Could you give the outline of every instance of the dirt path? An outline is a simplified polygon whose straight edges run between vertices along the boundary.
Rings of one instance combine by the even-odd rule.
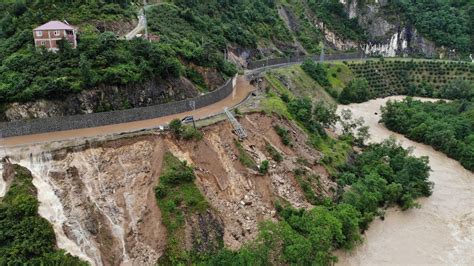
[[[458,162],[435,150],[429,146],[411,141],[401,135],[392,132],[379,123],[380,118],[380,106],[384,105],[389,98],[373,100],[365,103],[339,107],[339,111],[343,109],[350,109],[356,117],[364,117],[366,124],[370,127],[371,141],[379,142],[393,134],[405,147],[414,147],[414,156],[429,156],[432,172],[429,179],[435,183],[434,191],[431,197],[419,200],[421,208],[403,212],[394,208],[387,210],[384,221],[377,219],[371,224],[369,229],[366,233],[364,244],[356,249],[352,254],[339,254],[341,265],[474,265],[474,174],[461,166]],[[402,99],[402,96],[396,96],[389,99]]]
[[[196,110],[173,115],[166,116],[154,119],[138,121],[126,123],[110,125],[92,128],[88,128],[47,133],[7,138],[0,139],[0,147],[10,147],[26,145],[34,143],[48,142],[62,140],[97,136],[102,135],[107,135],[135,131],[143,129],[155,128],[168,123],[175,118],[182,118],[191,114],[196,119],[200,119],[223,112],[224,107],[231,107],[236,105],[245,99],[254,88],[246,79],[244,76],[237,76],[236,85],[231,95],[216,103]]]

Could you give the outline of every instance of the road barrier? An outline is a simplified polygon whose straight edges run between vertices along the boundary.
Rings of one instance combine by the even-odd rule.
[[[302,62],[307,59],[318,61],[320,60],[320,55],[308,55],[304,56],[289,56],[285,58],[281,58],[265,59],[256,61],[248,62],[247,69],[251,70],[265,67],[285,64],[296,63]],[[324,60],[344,60],[363,59],[367,57],[364,53],[346,53],[344,54],[328,54],[324,56]]]

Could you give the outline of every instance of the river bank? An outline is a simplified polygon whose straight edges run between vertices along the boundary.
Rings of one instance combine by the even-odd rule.
[[[386,210],[385,220],[376,219],[364,236],[364,243],[351,252],[339,253],[339,265],[447,265],[474,265],[474,174],[461,166],[458,162],[435,150],[429,146],[411,141],[402,136],[387,129],[377,122],[381,119],[380,109],[389,99],[400,100],[405,97],[395,96],[382,99],[372,100],[364,103],[338,107],[339,114],[342,109],[350,109],[355,118],[363,117],[366,125],[370,126],[371,142],[379,142],[391,136],[395,137],[405,148],[412,147],[414,156],[429,156],[432,171],[429,179],[435,183],[433,194],[431,197],[418,200],[422,208],[403,212],[399,209],[393,208]]]

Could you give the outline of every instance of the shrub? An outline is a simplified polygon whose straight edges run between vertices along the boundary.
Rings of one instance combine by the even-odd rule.
[[[259,167],[259,172],[262,174],[266,174],[268,172],[269,166],[269,162],[268,160],[264,160]]]
[[[287,146],[290,145],[291,145],[291,139],[289,134],[289,130],[285,128],[278,126],[280,125],[275,125],[274,128],[276,132],[280,137],[283,144]]]
[[[327,77],[327,73],[325,68],[320,64],[313,61],[309,59],[306,59],[301,66],[302,69],[312,78],[316,81],[322,86],[324,87],[328,86],[332,86],[331,85]]]
[[[188,140],[194,139],[194,140],[198,141],[202,139],[203,137],[203,133],[196,129],[192,126],[185,126],[183,132],[182,130],[182,135],[183,139]]]
[[[175,137],[176,138],[181,138],[183,131],[183,127],[182,123],[180,119],[173,119],[169,124],[169,126],[170,130]]]
[[[277,162],[281,162],[283,160],[283,156],[269,143],[266,144],[266,149],[268,153],[269,153],[273,160],[275,160]]]
[[[353,102],[358,103],[366,101],[371,98],[371,94],[369,91],[369,86],[367,80],[362,78],[357,78],[353,80],[343,89],[339,96],[339,102],[343,104],[348,104]]]

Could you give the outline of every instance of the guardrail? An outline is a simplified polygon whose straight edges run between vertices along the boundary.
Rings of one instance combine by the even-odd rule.
[[[255,61],[249,62],[247,68],[247,69],[251,70],[271,66],[286,64],[302,62],[307,59],[315,60],[316,61],[320,60],[320,55],[308,55],[306,56],[289,56],[285,58],[280,58],[266,59]],[[360,53],[347,53],[345,54],[328,54],[324,56],[324,60],[341,60],[362,59],[367,58],[367,55]]]
[[[108,112],[69,116],[45,118],[23,121],[16,121],[0,123],[0,136],[4,137],[8,137],[46,133],[51,132],[103,126],[157,118],[189,111],[207,106],[217,102],[225,98],[231,94],[235,85],[235,77],[230,79],[221,87],[209,93],[193,98],[185,100],[163,104],[124,110],[113,111]]]

